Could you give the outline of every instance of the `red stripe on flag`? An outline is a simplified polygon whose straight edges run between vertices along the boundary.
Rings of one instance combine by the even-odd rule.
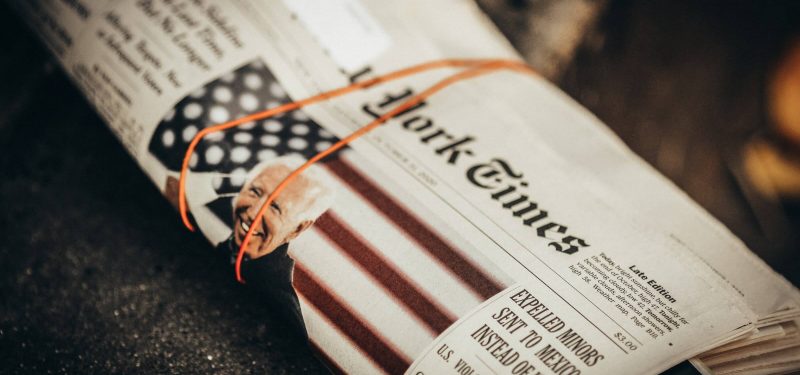
[[[333,158],[324,164],[328,169],[344,181],[374,207],[380,211],[446,267],[454,271],[457,277],[484,298],[488,299],[504,289],[500,284],[463,256],[436,233],[424,224],[365,176],[353,168],[341,158]]]
[[[355,262],[359,265],[393,295],[436,334],[441,333],[451,325],[456,319],[443,310],[440,306],[427,296],[391,264],[386,261],[380,256],[378,251],[371,247],[349,227],[340,220],[336,215],[329,211],[318,219],[315,224],[317,228]]]
[[[293,283],[297,290],[312,304],[326,316],[331,323],[360,347],[363,352],[382,368],[392,374],[401,374],[411,365],[398,352],[387,343],[362,320],[349,310],[347,306],[331,293],[312,276],[299,264],[295,264]]]

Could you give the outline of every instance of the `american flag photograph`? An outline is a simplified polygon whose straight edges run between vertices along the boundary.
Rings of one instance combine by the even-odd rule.
[[[457,229],[435,219],[403,187],[393,185],[380,176],[390,173],[370,165],[352,149],[346,148],[318,163],[320,173],[336,186],[333,206],[319,217],[311,228],[292,240],[288,247],[288,255],[292,260],[291,278],[311,345],[328,363],[332,370],[341,373],[402,373],[429,344],[461,316],[510,285],[511,279],[498,270],[457,234]],[[275,117],[244,124],[236,128],[208,135],[198,146],[190,162],[191,174],[205,174],[216,196],[204,205],[225,226],[227,234],[235,230],[233,221],[235,198],[258,166],[275,159],[288,157],[308,159],[338,140],[300,109]],[[200,129],[291,101],[281,86],[263,63],[254,61],[203,86],[179,102],[163,119],[155,131],[149,144],[149,151],[167,170],[178,173],[188,144]],[[191,190],[187,198],[192,201]]]

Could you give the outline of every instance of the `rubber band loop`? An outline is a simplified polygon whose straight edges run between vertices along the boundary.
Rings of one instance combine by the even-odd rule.
[[[237,281],[244,283],[241,273],[241,264],[248,244],[253,234],[262,221],[267,208],[288,185],[310,166],[352,142],[410,108],[418,104],[452,84],[500,70],[509,70],[513,72],[536,75],[535,71],[523,63],[510,60],[487,59],[483,60],[446,60],[431,62],[400,70],[372,79],[330,91],[254,114],[229,122],[207,128],[198,133],[189,145],[181,171],[179,191],[179,206],[184,224],[192,231],[193,227],[189,221],[186,207],[185,182],[188,171],[188,162],[196,147],[204,136],[213,132],[226,130],[245,123],[263,119],[372,86],[428,70],[443,67],[467,67],[467,70],[451,75],[439,81],[422,92],[410,98],[390,111],[350,134],[323,151],[316,154],[282,180],[270,194],[260,208],[241,243],[236,259],[235,270]]]

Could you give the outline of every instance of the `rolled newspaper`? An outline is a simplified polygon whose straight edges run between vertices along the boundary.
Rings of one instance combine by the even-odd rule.
[[[521,60],[516,52],[471,1],[288,0],[215,2],[206,0],[10,1],[27,19],[152,181],[178,206],[184,201],[189,225],[200,230],[233,265],[241,259],[241,280],[264,291],[266,298],[284,312],[286,323],[308,337],[334,372],[437,374],[655,374],[689,358],[704,373],[770,373],[798,369],[798,291],[746,248],[734,235],[623,145],[600,121],[542,78],[503,69],[455,83],[401,111],[398,106],[471,67],[443,64],[389,81],[387,74],[434,61]],[[391,120],[302,172],[266,207],[267,198],[291,172],[351,133],[393,111]],[[361,89],[205,134],[202,130],[361,82],[372,82]]]

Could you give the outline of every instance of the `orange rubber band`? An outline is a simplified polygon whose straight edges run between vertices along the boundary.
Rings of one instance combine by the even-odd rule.
[[[241,263],[248,244],[256,228],[260,225],[267,208],[290,183],[313,164],[345,146],[401,113],[423,101],[452,84],[500,70],[509,70],[515,72],[536,75],[534,70],[520,62],[508,60],[490,60],[446,60],[427,63],[404,69],[369,80],[326,92],[306,99],[290,103],[226,123],[204,129],[195,136],[187,150],[181,172],[179,191],[179,205],[184,223],[189,229],[193,230],[186,211],[185,183],[189,160],[196,146],[204,136],[212,132],[225,130],[247,122],[263,119],[308,105],[339,96],[380,83],[386,82],[427,70],[443,67],[469,67],[468,70],[446,77],[422,92],[412,97],[390,111],[352,133],[311,158],[284,178],[270,194],[260,208],[240,246],[236,261],[235,271],[237,281],[244,283],[241,273]]]

